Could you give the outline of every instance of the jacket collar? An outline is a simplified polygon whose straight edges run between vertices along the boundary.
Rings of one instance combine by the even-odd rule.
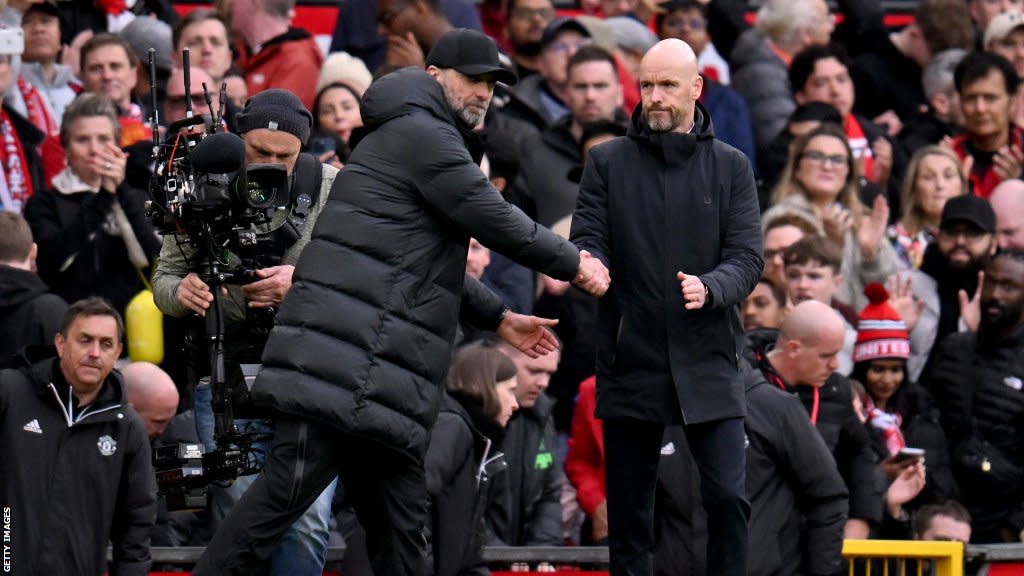
[[[660,153],[663,159],[668,162],[682,161],[693,155],[697,148],[699,142],[709,142],[713,140],[714,136],[710,115],[700,102],[694,102],[694,126],[688,133],[672,132],[653,132],[643,115],[642,104],[636,106],[633,113],[627,137],[650,146]]]

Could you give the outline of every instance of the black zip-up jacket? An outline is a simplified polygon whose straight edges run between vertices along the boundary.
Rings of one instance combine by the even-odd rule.
[[[430,500],[430,524],[433,558],[433,576],[485,576],[491,574],[480,556],[484,539],[484,518],[488,488],[492,475],[502,475],[505,462],[498,448],[502,431],[498,422],[482,413],[483,409],[473,400],[444,394],[439,414],[433,430],[425,461],[426,484]]]
[[[798,399],[768,383],[757,369],[748,369],[744,375],[747,410],[745,425],[747,442],[746,485],[747,497],[751,504],[750,537],[751,546],[748,561],[748,576],[832,575],[842,573],[842,536],[848,508],[848,492],[826,445],[810,423]],[[694,540],[694,534],[686,526],[695,524],[699,542],[705,534],[703,512],[697,498],[699,480],[695,476],[684,433],[680,427],[668,428],[659,471],[659,495],[670,509],[659,512],[657,521],[656,575],[688,576],[699,574],[691,566],[703,566],[704,549],[678,545],[681,540]],[[688,494],[680,492],[689,485],[696,485]],[[691,523],[681,519],[696,513]]]
[[[13,575],[49,575],[102,576],[108,569],[111,576],[147,575],[150,564],[150,538],[156,511],[156,487],[147,432],[141,418],[125,401],[120,373],[111,372],[91,406],[80,409],[61,373],[53,346],[31,349],[19,359],[18,368],[0,371],[0,494],[0,502],[10,513],[11,539],[3,544],[10,549]],[[112,564],[106,562],[108,541],[113,544]]]
[[[583,173],[571,235],[572,242],[606,264],[613,278],[609,291],[599,300],[597,327],[597,416],[601,418],[629,418],[666,423],[699,423],[743,416],[744,395],[739,363],[745,340],[738,307],[755,286],[763,271],[762,236],[755,181],[749,161],[741,152],[715,138],[707,111],[697,102],[692,133],[657,133],[650,130],[638,106],[627,135],[594,148]],[[686,310],[676,272],[697,276],[709,290],[709,302],[699,310]]]
[[[850,491],[849,517],[865,520],[873,526],[878,526],[883,517],[885,484],[867,427],[860,420],[853,409],[852,396],[849,380],[840,374],[834,372],[819,390],[819,404],[817,418],[815,426],[829,449]],[[777,339],[778,330],[756,330],[747,336],[751,346],[751,354],[755,359],[754,366],[758,367],[770,383],[796,395],[800,398],[808,416],[813,412],[815,388],[808,386],[795,386],[783,380],[775,371],[767,359],[767,352]]]
[[[21,348],[32,345],[48,345],[53,343],[54,337],[59,330],[67,304],[63,299],[49,292],[44,282],[34,273],[0,264],[0,334],[4,335],[0,342],[0,368],[12,367]]]
[[[503,446],[508,472],[495,477],[491,484],[491,495],[486,513],[487,541],[491,546],[558,546],[563,544],[561,495],[565,480],[561,464],[555,460],[555,431],[552,416],[553,401],[541,394],[532,408],[521,408],[509,422]]]

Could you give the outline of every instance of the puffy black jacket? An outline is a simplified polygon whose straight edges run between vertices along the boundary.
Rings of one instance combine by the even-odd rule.
[[[1021,382],[1024,377],[1024,327],[1018,327],[1011,335],[996,342],[981,333],[957,333],[949,335],[933,355],[933,362],[923,381],[929,385],[942,417],[942,422],[954,455],[954,471],[960,486],[961,499],[972,515],[979,542],[997,541],[1003,528],[1011,528],[1015,535],[1024,527],[1024,482],[1017,486],[993,486],[980,483],[977,476],[955,466],[957,447],[969,437],[972,427],[980,439],[987,443],[993,452],[1001,455],[1019,469],[1024,468],[1024,393]]]
[[[561,464],[555,460],[555,431],[552,416],[553,401],[541,394],[532,408],[520,408],[510,420],[503,445],[508,473],[497,475],[492,482],[486,518],[488,544],[495,546],[558,546],[563,544],[561,495],[565,480]]]
[[[19,359],[18,368],[0,371],[0,502],[10,509],[11,540],[3,543],[11,550],[12,573],[22,575],[51,575],[102,576],[108,569],[106,560],[108,541],[113,545],[113,562],[109,567],[110,576],[147,574],[150,564],[150,536],[156,512],[156,485],[146,427],[136,412],[126,404],[120,375],[115,371],[108,377],[93,405],[71,419],[67,407],[72,401],[70,386],[63,381],[54,347],[31,349]]]
[[[829,575],[842,573],[842,536],[848,508],[847,489],[826,445],[814,430],[797,398],[769,384],[758,370],[748,370],[744,375],[747,405],[745,425],[747,442],[746,489],[751,506],[748,574],[752,576]],[[699,483],[682,428],[672,427],[667,430],[659,469],[658,496],[661,502],[656,522],[659,539],[656,551],[656,574],[683,576],[701,574],[704,561],[704,550],[691,544],[706,540],[705,518],[698,499]]]
[[[754,177],[748,160],[741,152],[715,139],[707,112],[697,103],[693,134],[651,132],[637,107],[628,135],[594,148],[584,170],[571,236],[575,243],[606,263],[611,273],[611,288],[599,301],[597,340],[597,415],[601,418],[623,417],[680,424],[680,409],[686,424],[743,416],[743,390],[739,364],[745,338],[737,307],[755,286],[763,270],[761,226]],[[686,310],[676,272],[698,276],[710,291],[710,303],[698,310]]]
[[[23,347],[31,345],[48,345],[53,343],[53,338],[60,329],[63,315],[67,307],[65,300],[49,292],[44,282],[34,273],[8,266],[0,265],[0,334],[5,335],[0,342],[0,369],[12,366],[18,353]]]
[[[422,70],[407,68],[378,79],[365,94],[360,108],[367,131],[336,178],[328,200],[295,269],[292,286],[279,311],[263,357],[263,369],[253,388],[254,401],[303,418],[318,420],[348,433],[372,438],[422,459],[440,399],[439,389],[450,360],[466,278],[465,262],[469,236],[521,263],[560,279],[572,280],[580,262],[576,247],[535,223],[503,200],[474,162],[466,145],[472,145],[473,133],[460,129],[439,83]],[[499,319],[494,315],[483,329],[495,329]]]
[[[482,409],[473,405],[473,400],[457,400],[444,393],[439,414],[433,430],[425,461],[425,472],[430,504],[434,576],[464,576],[489,574],[480,554],[484,540],[484,516],[491,471],[504,469],[503,457],[484,430],[497,432],[498,423],[494,421],[488,423]]]

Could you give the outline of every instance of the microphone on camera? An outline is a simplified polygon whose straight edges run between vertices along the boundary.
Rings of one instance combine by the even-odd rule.
[[[197,172],[211,174],[220,174],[233,172],[241,168],[245,161],[245,145],[242,139],[233,133],[222,132],[207,136],[200,142],[196,146],[191,153],[192,166]]]

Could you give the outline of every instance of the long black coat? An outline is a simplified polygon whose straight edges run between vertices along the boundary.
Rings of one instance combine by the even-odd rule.
[[[463,293],[466,254],[469,236],[523,264],[564,280],[573,279],[578,267],[578,252],[572,245],[532,221],[502,199],[473,160],[466,144],[473,134],[460,131],[439,83],[422,70],[407,68],[378,79],[365,94],[360,110],[368,132],[356,146],[344,169],[337,175],[329,198],[294,272],[293,284],[278,313],[263,356],[263,370],[253,386],[254,401],[286,413],[327,423],[346,433],[371,438],[420,460],[426,448],[429,430],[437,414],[440,386],[450,361]]]
[[[756,186],[748,159],[739,151],[715,139],[707,113],[698,104],[694,134],[651,132],[637,107],[628,135],[593,149],[582,179],[571,237],[574,243],[603,261],[611,271],[612,285],[599,304],[597,347],[597,415],[601,418],[629,417],[672,424],[682,421],[688,424],[744,416],[744,404],[739,362],[745,339],[737,307],[756,284],[763,270],[762,241]],[[676,271],[698,276],[710,290],[711,302],[700,310],[686,311]]]

